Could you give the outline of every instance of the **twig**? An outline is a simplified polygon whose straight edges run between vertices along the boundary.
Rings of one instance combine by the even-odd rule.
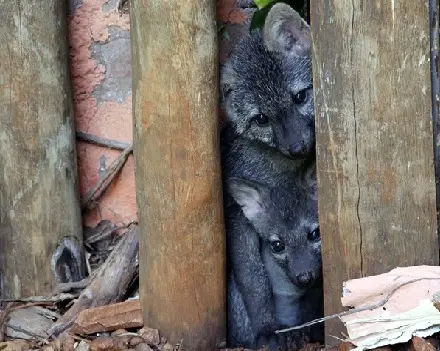
[[[81,208],[84,210],[93,208],[91,205],[92,203],[97,201],[99,197],[103,194],[109,185],[116,175],[121,169],[127,160],[129,156],[133,150],[133,144],[130,144],[120,155],[109,167],[106,171],[102,177],[93,188],[89,190],[89,191],[81,201]]]
[[[84,141],[100,146],[108,148],[122,151],[129,147],[129,144],[127,143],[101,138],[94,135],[79,131],[76,131],[76,138],[79,140]]]
[[[89,245],[108,238],[109,237],[115,232],[119,230],[125,229],[132,225],[133,224],[137,224],[137,222],[133,220],[128,223],[120,226],[113,226],[109,228],[105,228],[103,231],[98,231],[100,232],[90,235],[86,240],[85,238],[85,243]]]
[[[37,296],[26,298],[21,298],[13,299],[15,298],[7,299],[0,299],[0,302],[36,302],[40,303],[47,302],[53,302],[53,303],[62,301],[67,300],[75,299],[77,296],[76,294],[67,294],[63,293],[58,295],[47,297],[41,296]]]
[[[31,302],[22,305],[18,305],[13,307],[11,307],[10,312],[17,311],[15,310],[25,309],[30,307],[39,306],[48,306],[53,305],[53,302]],[[1,326],[1,322],[0,320],[0,324]]]
[[[65,293],[74,290],[79,289],[83,289],[88,286],[90,282],[90,278],[86,278],[79,281],[64,283],[60,283],[56,285],[55,292],[58,293]]]
[[[403,286],[419,281],[424,280],[439,280],[440,278],[416,278],[403,283],[397,286],[390,291],[386,297],[375,304],[363,306],[353,309],[317,319],[311,321],[298,326],[277,330],[276,329],[275,334],[283,333],[304,328],[313,325],[329,320],[364,311],[369,310],[373,310],[383,306],[387,303],[392,295]]]
[[[6,324],[6,320],[8,315],[11,311],[13,304],[13,302],[9,302],[1,312],[0,310],[0,342],[3,342],[5,339]]]
[[[54,323],[47,332],[51,336],[56,336],[63,332],[73,324],[81,311],[91,307],[97,307],[116,302],[121,300],[126,293],[129,284],[133,277],[138,271],[138,267],[136,264],[136,258],[139,246],[139,234],[137,226],[132,226],[127,233],[123,235],[104,263],[95,273],[89,285],[81,293],[74,303],[64,315]]]

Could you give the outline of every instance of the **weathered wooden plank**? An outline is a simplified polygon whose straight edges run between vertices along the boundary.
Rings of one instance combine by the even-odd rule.
[[[156,328],[172,342],[182,342],[183,349],[194,350],[205,350],[214,349],[225,333],[225,237],[224,233],[217,111],[218,99],[217,47],[214,2],[206,0],[192,0],[177,2],[133,0],[131,4],[134,93],[134,131],[137,190],[141,237],[140,248],[140,292],[145,324]]]
[[[76,157],[75,153],[67,50],[65,1],[40,0],[37,7],[33,2],[0,0],[0,166],[0,264],[1,296],[11,298],[49,294],[57,282],[83,278],[82,232],[77,183]]]
[[[398,266],[426,264],[438,265],[438,241],[436,231],[436,216],[431,117],[431,91],[429,67],[429,22],[427,1],[401,1],[321,0],[312,2],[311,11],[317,142],[317,158],[320,224],[322,236],[325,300],[325,314],[332,314],[341,310],[342,284],[346,279],[381,273]],[[338,341],[329,335],[340,336],[341,325],[331,320],[326,326],[327,340],[330,344]]]

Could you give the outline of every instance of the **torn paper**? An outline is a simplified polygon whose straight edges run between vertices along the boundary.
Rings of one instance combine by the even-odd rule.
[[[440,267],[434,266],[414,266],[403,268],[397,268],[385,274],[347,281],[344,285],[344,295],[341,300],[343,306],[356,308],[378,304],[382,305],[375,309],[354,313],[340,318],[346,326],[350,342],[356,346],[358,351],[409,341],[413,335],[422,337],[426,337],[440,331],[440,313],[433,305],[433,296],[440,291]]]

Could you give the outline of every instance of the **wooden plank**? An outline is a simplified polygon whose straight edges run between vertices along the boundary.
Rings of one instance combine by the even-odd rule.
[[[431,117],[431,95],[429,53],[428,1],[402,1],[320,0],[312,2],[311,11],[316,120],[319,209],[324,269],[325,313],[332,314],[341,311],[342,282],[348,279],[382,273],[398,266],[427,264],[438,265],[438,241],[436,231],[436,216]],[[326,326],[327,342],[331,345],[338,341],[330,336],[341,336],[342,325],[331,320]]]
[[[138,328],[143,326],[143,320],[139,300],[136,299],[123,302],[105,305],[103,306],[82,310],[78,315],[72,327],[69,331],[76,334],[88,334],[112,331],[119,329]]]
[[[207,0],[191,0],[178,2],[133,0],[131,4],[134,92],[134,130],[137,195],[140,223],[140,292],[145,324],[157,329],[173,343],[183,341],[183,348],[190,350],[215,350],[217,343],[225,337],[225,282],[225,246],[217,111],[218,99],[217,47],[214,2]]]
[[[79,279],[84,276],[84,266],[82,254],[82,229],[78,195],[76,159],[73,128],[73,115],[68,67],[66,12],[64,1],[48,0],[39,1],[37,7],[33,2],[0,0],[0,150],[0,266],[1,296],[11,298],[50,294],[56,283]]]

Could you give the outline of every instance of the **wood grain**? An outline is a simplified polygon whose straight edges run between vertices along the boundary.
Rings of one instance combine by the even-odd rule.
[[[78,249],[78,270],[83,272],[82,253],[82,229],[78,195],[76,159],[73,128],[73,116],[68,66],[66,12],[64,1],[40,0],[37,7],[33,2],[0,0],[0,170],[0,266],[1,296],[12,298],[49,294],[57,283],[54,272],[64,267],[52,267],[51,257],[63,237]]]
[[[383,273],[395,267],[425,264],[438,265],[438,241],[437,237],[431,115],[431,95],[429,53],[429,22],[427,1],[375,1],[321,0],[312,2],[311,12],[317,141],[317,158],[320,225],[321,229],[324,272],[325,314],[332,314],[341,311],[342,283],[348,279]],[[337,322],[330,321],[326,326],[327,342],[333,344],[338,341],[329,335],[341,337],[342,326]]]
[[[218,64],[214,2],[206,0],[191,0],[178,2],[133,0],[131,4],[134,110],[134,150],[141,238],[140,247],[140,292],[145,324],[156,328],[172,342],[182,342],[182,347],[187,350],[207,350],[216,348],[217,343],[225,338],[225,236],[224,231],[217,109],[218,105]]]

